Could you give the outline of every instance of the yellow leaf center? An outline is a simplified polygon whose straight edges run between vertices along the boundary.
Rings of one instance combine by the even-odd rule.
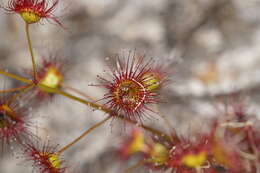
[[[41,18],[38,14],[31,10],[27,10],[29,9],[26,10],[22,12],[21,11],[21,16],[26,23],[30,24],[38,22]]]
[[[129,148],[129,154],[131,154],[142,151],[146,146],[145,147],[144,137],[142,133],[140,132],[136,132],[136,133],[132,142]]]
[[[15,124],[17,122],[17,118],[16,114],[8,105],[4,104],[2,105],[0,105],[0,128],[4,128],[13,125],[11,124]]]
[[[142,77],[143,81],[143,85],[144,84],[146,89],[150,91],[152,91],[158,89],[160,85],[161,80],[159,76],[156,74],[152,72],[149,72],[145,73]]]
[[[43,80],[42,78],[39,83],[48,87],[53,88],[58,88],[60,85],[62,81],[62,77],[60,73],[58,72],[56,68],[52,67],[48,69],[44,77],[43,76]],[[48,89],[44,88],[44,91],[49,92]]]
[[[182,164],[186,165],[187,166],[193,168],[198,167],[204,164],[206,160],[207,156],[206,152],[204,151],[201,152],[197,154],[189,154],[185,155],[182,159]]]
[[[163,145],[159,143],[155,143],[157,144],[153,144],[155,145],[153,146],[151,151],[150,154],[151,159],[149,161],[154,163],[158,165],[160,165],[165,164],[168,160],[168,155],[169,153],[167,148]]]
[[[59,160],[59,156],[56,154],[51,154],[49,157],[49,162],[51,163],[52,167],[57,169],[61,168],[61,161]]]

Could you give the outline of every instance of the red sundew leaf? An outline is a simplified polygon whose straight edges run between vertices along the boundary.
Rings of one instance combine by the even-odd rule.
[[[248,111],[249,105],[245,102],[245,98],[243,97],[238,98],[231,95],[231,99],[227,99],[227,101],[224,105],[225,111],[219,111],[219,115],[217,120],[215,123],[215,128],[212,132],[213,139],[212,142],[212,151],[213,157],[217,164],[225,168],[230,172],[252,172],[255,168],[255,163],[251,157],[258,157],[255,155],[258,155],[257,146],[259,146],[259,132],[258,127],[259,121],[257,117],[253,114]]]
[[[118,150],[118,152],[121,158],[124,160],[128,159],[131,156],[137,153],[145,152],[146,149],[147,151],[147,145],[145,143],[144,133],[139,129],[134,129],[120,146]]]
[[[212,145],[212,152],[213,158],[216,164],[223,167],[231,172],[235,172],[236,173],[242,171],[242,172],[245,171],[242,163],[242,159],[239,154],[237,146],[233,144],[227,142],[222,139],[222,141],[218,140],[218,141],[216,140]]]
[[[38,140],[33,142],[24,144],[24,148],[23,150],[24,156],[23,156],[25,160],[33,163],[33,168],[36,170],[40,173],[64,173],[69,169],[65,166],[65,161],[63,160],[58,152],[57,147],[58,149],[58,145],[51,145],[49,141],[45,142],[42,142]]]
[[[32,132],[32,128],[37,128],[37,127],[31,120],[30,111],[30,107],[33,106],[29,103],[27,103],[29,98],[25,96],[21,97],[19,97],[15,100],[13,100],[14,94],[10,95],[6,97],[0,97],[0,145],[2,152],[7,148],[8,149],[12,148],[12,145],[15,141],[15,143],[22,144],[29,141],[37,139],[37,136]]]
[[[42,84],[50,88],[59,89],[61,88],[65,77],[65,70],[67,70],[67,61],[66,63],[64,59],[60,59],[53,57],[51,57],[47,59],[43,59],[41,63],[39,65],[37,71],[37,78],[35,82],[35,83]],[[51,91],[45,88],[35,87],[33,91],[36,96],[36,100],[37,99],[41,101],[51,99],[54,95]],[[33,75],[33,71],[31,70],[27,70],[25,71],[31,75]]]
[[[63,27],[63,26],[61,23],[53,13],[59,2],[59,0],[54,0],[56,1],[50,0],[9,0],[7,5],[4,9],[9,12],[13,13],[17,13],[21,15],[25,22],[29,24],[38,22],[43,19],[49,19],[53,21],[59,25]],[[50,5],[50,1],[54,2]]]
[[[152,74],[157,73],[157,69],[153,69],[154,67],[154,62],[151,58],[148,62],[144,60],[145,56],[133,54],[129,51],[129,56],[121,58],[117,57],[116,62],[116,68],[110,68],[110,72],[112,77],[108,79],[98,76],[101,81],[100,86],[107,89],[107,92],[101,100],[106,100],[105,105],[112,110],[115,115],[122,115],[126,118],[132,120],[137,121],[142,123],[144,117],[150,118],[152,113],[153,114],[155,113],[149,106],[153,104],[157,104],[159,101],[159,97],[160,95],[157,89],[153,89],[156,87],[153,82],[164,78],[166,77],[158,78],[150,78]],[[149,79],[147,80],[148,75],[149,75]]]
[[[190,168],[192,169],[203,166],[207,163],[209,155],[210,155],[210,148],[209,137],[205,136],[201,136],[196,142],[192,142],[187,140],[181,140],[178,144],[173,146],[170,152],[170,157],[168,163],[169,166],[176,169],[186,168]]]

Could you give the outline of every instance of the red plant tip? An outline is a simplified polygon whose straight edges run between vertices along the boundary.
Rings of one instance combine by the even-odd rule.
[[[53,14],[53,12],[55,9],[59,1],[60,0],[55,0],[49,7],[49,3],[50,4],[48,0],[9,0],[7,7],[5,9],[10,12],[14,12],[20,14],[24,21],[28,24],[36,23],[40,21],[42,19],[50,19],[62,26],[62,25],[58,20]]]
[[[148,166],[153,169],[163,169],[167,168],[168,164],[169,155],[170,151],[168,147],[158,142],[154,142],[152,139],[148,140],[146,140],[146,139],[143,132],[142,131],[138,129],[134,129],[131,133],[128,139],[123,144],[120,148],[119,151],[123,159],[127,159],[131,156],[135,154],[140,154],[144,160],[147,166]]]
[[[48,144],[44,144],[43,146],[39,146],[32,144],[26,144],[25,147],[25,153],[27,157],[27,160],[32,161],[33,161],[34,167],[39,170],[40,173],[63,173],[67,170],[65,169],[67,168],[63,167],[64,162],[60,157],[59,153],[56,151],[56,147],[53,147]]]
[[[189,167],[194,168],[202,166],[206,161],[207,159],[207,152],[205,151],[201,151],[197,153],[188,153],[183,156],[181,160],[181,163],[186,166]]]
[[[145,143],[144,136],[143,132],[137,129],[136,129],[134,130],[133,130],[131,135],[129,139],[120,147],[119,151],[123,158],[128,158],[129,156],[139,152],[143,152],[147,150],[147,145]]]
[[[214,159],[216,163],[222,166],[228,170],[235,172],[240,171],[238,170],[243,170],[242,164],[241,162],[239,150],[238,146],[233,143],[226,141],[227,139],[224,141],[224,139],[219,139],[216,137],[212,144],[212,154]],[[230,140],[229,138],[228,140]]]
[[[177,145],[172,148],[171,150],[169,162],[169,166],[176,168],[199,168],[206,164],[207,160],[208,162],[208,157],[210,153],[208,140],[206,140],[202,138],[200,142],[196,144],[190,143],[192,142],[183,141]]]
[[[8,105],[4,104],[3,104],[1,105],[0,106],[0,139],[8,139],[13,137],[16,136],[17,133],[24,130],[23,127],[23,123],[22,119],[16,115],[16,114]]]
[[[102,86],[109,90],[103,99],[107,100],[106,104],[117,114],[120,114],[124,116],[129,119],[136,120],[141,120],[143,115],[145,115],[146,111],[153,111],[148,108],[148,104],[155,104],[157,101],[156,96],[157,98],[158,93],[156,93],[157,83],[160,79],[159,79],[153,75],[149,75],[152,74],[151,69],[152,61],[144,62],[144,56],[130,55],[130,52],[127,59],[121,60],[118,58],[116,63],[118,67],[114,70],[110,70],[112,71],[112,78],[113,79],[109,80],[99,77],[103,82]],[[153,83],[156,82],[156,84]]]
[[[27,118],[26,120],[27,112],[21,108],[20,108],[16,105],[20,103],[14,102],[8,104],[4,101],[0,99],[0,143],[1,141],[2,151],[4,148],[6,144],[10,149],[10,146],[13,141],[17,142],[21,144],[25,141],[32,139],[31,137],[35,136],[29,132],[30,122],[29,123]]]

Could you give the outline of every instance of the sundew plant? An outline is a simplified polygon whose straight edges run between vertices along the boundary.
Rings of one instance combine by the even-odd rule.
[[[55,173],[94,172],[78,168],[84,160],[76,161],[69,156],[72,152],[84,152],[80,149],[74,150],[78,145],[83,145],[91,140],[95,141],[95,137],[87,138],[96,130],[108,124],[106,131],[116,136],[117,140],[107,138],[106,143],[113,143],[114,147],[109,149],[111,154],[109,165],[100,165],[104,168],[102,172],[110,172],[109,167],[119,165],[115,172],[148,172],[193,173],[260,173],[260,134],[258,114],[249,110],[250,106],[246,95],[241,92],[231,92],[220,98],[212,95],[211,102],[211,108],[208,114],[216,114],[206,118],[196,117],[202,126],[188,131],[186,136],[181,132],[182,126],[172,122],[176,113],[172,109],[161,111],[171,104],[168,98],[174,94],[174,90],[169,90],[167,86],[176,84],[175,77],[179,73],[177,69],[178,64],[172,62],[146,56],[138,48],[113,56],[109,55],[104,60],[107,65],[102,73],[96,75],[96,82],[89,81],[88,87],[97,88],[104,91],[103,97],[94,98],[91,93],[77,89],[84,87],[78,82],[72,85],[68,83],[66,75],[73,64],[53,55],[41,58],[37,52],[45,49],[35,49],[32,31],[48,25],[55,25],[55,30],[70,34],[71,23],[67,26],[66,21],[56,15],[56,11],[61,4],[62,0],[9,0],[1,5],[2,15],[10,15],[16,20],[21,20],[22,24],[18,27],[24,34],[25,46],[29,56],[22,57],[30,60],[30,69],[22,69],[10,70],[2,63],[0,70],[2,88],[0,90],[0,153],[2,161],[9,156],[22,162],[24,164],[13,164],[17,173],[24,165],[34,172],[45,173]],[[68,142],[55,140],[40,122],[36,123],[33,119],[38,118],[32,113],[44,109],[44,105],[56,104],[55,98],[60,97],[60,103],[64,100],[79,104],[91,110],[101,112],[104,118],[92,125],[86,124],[83,131]],[[217,81],[217,71],[214,63],[209,63],[208,68],[205,73],[199,73],[195,76],[207,85]],[[75,136],[71,134],[61,120],[57,126],[61,126],[68,136]],[[76,112],[70,113],[75,122],[71,122],[72,127],[77,121],[81,121]],[[40,135],[45,129],[50,135],[47,139]],[[5,87],[5,78],[12,81],[12,85]],[[43,111],[50,117],[53,113],[47,109]],[[90,118],[95,114],[84,115]],[[40,29],[36,35],[43,34]],[[176,99],[188,99],[180,96]],[[84,76],[89,74],[76,74]],[[79,128],[75,125],[75,129]]]

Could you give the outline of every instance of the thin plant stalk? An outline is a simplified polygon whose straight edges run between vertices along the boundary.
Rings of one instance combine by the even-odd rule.
[[[108,117],[94,125],[85,131],[77,138],[64,147],[58,151],[58,154],[64,153],[63,152],[77,143],[87,135],[94,130],[99,127],[107,121],[113,117],[109,116]]]
[[[15,99],[16,101],[16,98],[20,97],[21,95],[29,91],[34,85],[27,85],[27,87],[22,90],[20,90],[22,91],[16,94],[12,97],[11,97],[9,101],[8,99],[8,104],[12,103]]]
[[[12,88],[8,89],[0,90],[0,93],[8,93],[20,91],[24,89],[29,87],[31,85],[23,85],[25,86],[15,87],[17,88]]]
[[[25,28],[26,32],[26,37],[28,42],[28,46],[31,57],[32,64],[33,68],[33,75],[34,81],[37,81],[37,66],[35,61],[35,57],[33,51],[31,37],[30,39],[29,25],[27,22],[25,25],[26,30]]]
[[[94,97],[89,96],[81,91],[75,88],[68,86],[64,84],[62,84],[62,86],[63,88],[74,92],[75,93],[80,95],[91,101],[95,102],[98,101],[93,98]]]
[[[10,73],[4,70],[1,70],[0,68],[0,74],[1,74],[8,77],[19,81],[25,83],[30,84],[34,83],[32,81],[23,77]]]
[[[146,163],[146,162],[145,158],[144,160],[142,160],[130,167],[125,170],[124,173],[129,173],[136,169],[141,167],[142,166]]]

